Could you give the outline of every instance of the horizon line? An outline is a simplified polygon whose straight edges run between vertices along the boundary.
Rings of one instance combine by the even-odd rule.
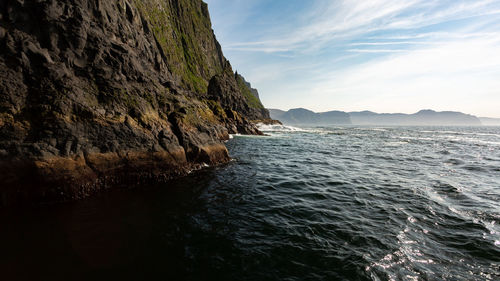
[[[413,113],[397,112],[378,112],[370,110],[356,110],[352,111],[338,110],[334,109],[325,111],[316,111],[306,108],[302,107],[290,108],[286,110],[278,108],[272,108],[264,107],[268,110],[278,110],[287,112],[291,110],[298,109],[303,109],[316,113],[324,113],[336,111],[339,112],[349,113],[370,112],[377,114],[402,114],[409,115],[416,114],[422,111],[433,111],[437,113],[450,112],[459,113],[473,116],[477,118],[485,118],[500,119],[500,116],[496,117],[485,116],[481,116],[460,111],[452,110],[442,110],[442,111],[431,109],[428,108],[419,110]]]

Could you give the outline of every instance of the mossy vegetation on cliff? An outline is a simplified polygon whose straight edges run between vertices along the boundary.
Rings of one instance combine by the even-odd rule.
[[[260,134],[252,120],[262,119],[267,113],[244,84],[239,87],[229,62],[225,58],[211,28],[207,5],[200,0],[45,0],[41,1],[0,1],[0,169],[0,206],[23,200],[46,201],[81,198],[119,183],[136,183],[142,181],[164,181],[186,173],[206,163],[215,165],[229,161],[228,153],[222,141],[228,139],[230,133]]]
[[[207,5],[201,1],[197,0],[184,0],[180,1],[160,0],[134,0],[135,5],[139,10],[143,18],[149,23],[149,27],[153,33],[165,56],[168,69],[176,76],[181,79],[184,86],[193,91],[200,94],[205,93],[207,88],[209,79],[213,76],[222,71],[223,56],[220,47],[215,39],[211,26]]]
[[[242,94],[246,99],[248,103],[249,106],[256,109],[264,109],[264,107],[259,99],[251,93],[251,91],[241,76],[237,75],[236,78],[237,84]]]

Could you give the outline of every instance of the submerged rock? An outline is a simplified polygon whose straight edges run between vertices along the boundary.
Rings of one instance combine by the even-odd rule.
[[[0,2],[0,170],[0,206],[27,201],[52,201],[82,198],[103,189],[147,181],[163,181],[184,174],[205,164],[225,163],[230,159],[223,141],[229,138],[229,133],[261,134],[251,120],[270,118],[267,110],[253,106],[243,94],[229,63],[225,58],[211,28],[207,5],[200,0],[83,0],[79,1],[63,0],[28,1],[6,0]]]

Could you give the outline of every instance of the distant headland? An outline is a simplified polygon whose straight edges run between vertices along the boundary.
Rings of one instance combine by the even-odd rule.
[[[298,108],[285,111],[277,109],[269,109],[271,118],[279,120],[285,124],[294,125],[308,125],[312,126],[331,125],[335,124],[342,125],[409,125],[422,126],[426,125],[443,126],[457,126],[461,125],[470,126],[482,126],[480,125],[495,126],[500,125],[500,118],[494,118],[478,117],[460,112],[450,111],[444,111],[440,112],[428,109],[419,111],[413,114],[395,113],[378,113],[370,111],[349,112],[339,111],[332,111],[317,113],[307,109],[301,108]]]

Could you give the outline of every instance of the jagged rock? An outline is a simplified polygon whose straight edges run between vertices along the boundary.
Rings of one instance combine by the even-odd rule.
[[[121,184],[167,180],[195,169],[204,163],[215,164],[226,162],[230,159],[222,141],[229,138],[229,133],[260,134],[251,121],[265,115],[267,111],[257,110],[248,105],[212,31],[207,6],[200,0],[54,0],[32,1],[2,0],[0,4],[0,170],[0,205],[27,201],[46,201],[82,198],[98,191]]]

